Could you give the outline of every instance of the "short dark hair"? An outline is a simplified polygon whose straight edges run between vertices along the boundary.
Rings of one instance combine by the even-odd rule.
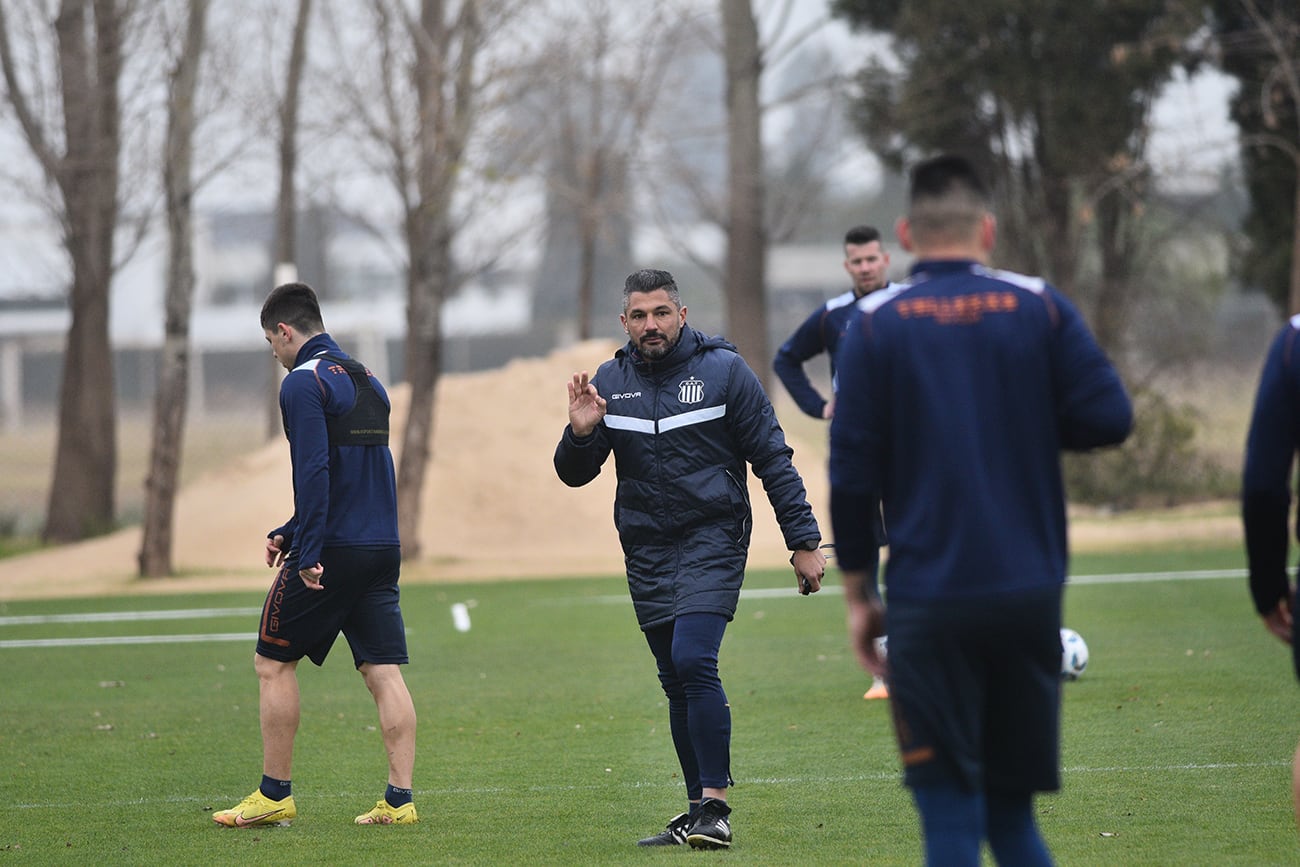
[[[854,226],[847,231],[844,237],[844,245],[861,245],[881,241],[881,235],[879,231],[876,227],[864,224]]]
[[[265,301],[261,311],[260,322],[264,331],[269,331],[282,321],[301,333],[309,335],[324,332],[324,327],[319,302],[313,289],[306,284],[296,282],[283,284],[274,288]]]
[[[910,172],[909,211],[908,218],[913,234],[930,239],[951,239],[968,231],[990,208],[990,196],[987,188],[973,164],[964,157],[954,154],[944,154],[920,162]]]
[[[664,270],[652,269],[641,269],[631,274],[626,278],[623,294],[623,308],[625,312],[628,308],[630,295],[634,293],[649,293],[661,289],[666,291],[674,305],[680,309],[682,304],[679,290],[671,273]]]

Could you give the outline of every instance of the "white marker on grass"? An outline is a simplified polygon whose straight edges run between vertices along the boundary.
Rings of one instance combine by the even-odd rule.
[[[451,612],[454,626],[457,631],[462,632],[468,632],[471,627],[471,621],[467,606],[463,603],[458,602],[451,605]]]

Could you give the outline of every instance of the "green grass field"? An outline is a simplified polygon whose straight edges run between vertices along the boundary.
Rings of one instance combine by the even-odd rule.
[[[403,592],[413,663],[406,671],[420,716],[416,798],[422,821],[412,828],[358,828],[350,821],[382,795],[386,767],[371,703],[342,641],[322,669],[301,668],[303,710],[293,781],[300,816],[292,826],[239,831],[217,828],[207,815],[249,793],[261,777],[256,688],[250,661],[258,595],[245,593],[24,602],[0,605],[0,864],[639,864],[720,859],[743,864],[916,864],[921,860],[917,821],[900,779],[886,703],[861,700],[867,681],[848,652],[838,591],[798,598],[783,573],[754,573],[722,650],[723,676],[733,708],[734,848],[725,854],[636,849],[634,840],[659,829],[684,803],[651,656],[636,628],[622,577],[462,585],[416,585]],[[1083,679],[1065,685],[1064,790],[1037,802],[1042,827],[1060,865],[1262,865],[1300,862],[1290,803],[1289,762],[1300,732],[1300,699],[1286,650],[1260,627],[1241,577],[1097,581],[1088,575],[1241,568],[1239,549],[1076,557],[1065,621],[1088,641],[1092,660]],[[205,616],[50,623],[55,614],[199,610]],[[22,647],[17,642],[157,635],[187,636],[186,642]],[[457,600],[471,604],[472,630],[455,632],[448,607]]]

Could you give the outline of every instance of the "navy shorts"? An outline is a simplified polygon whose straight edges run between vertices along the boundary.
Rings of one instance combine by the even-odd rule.
[[[352,649],[354,664],[406,664],[408,660],[404,625],[399,604],[400,547],[374,548],[338,547],[323,549],[321,556],[323,590],[309,590],[300,578],[296,558],[286,560],[267,595],[262,612],[256,653],[285,663],[307,657],[318,666],[323,663],[340,631]]]
[[[890,700],[907,786],[954,782],[968,790],[1019,794],[1059,789],[1060,670],[1061,652],[1060,638],[1062,587],[1052,587],[1026,592],[937,604],[894,601],[886,606]]]

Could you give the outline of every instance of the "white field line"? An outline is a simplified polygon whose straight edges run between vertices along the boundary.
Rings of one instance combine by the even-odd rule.
[[[243,632],[234,633],[150,635],[136,636],[107,636],[101,637],[26,639],[0,640],[0,649],[75,647],[103,646],[110,645],[135,645],[241,641],[252,642],[257,637],[254,629]]]
[[[234,608],[188,609],[147,611],[96,612],[50,615],[8,616],[0,617],[0,627],[11,626],[190,620],[226,617],[257,617],[262,608]],[[250,641],[255,633],[252,628],[246,631],[237,633],[191,634],[21,639],[0,640],[0,649],[74,647],[239,641]]]
[[[1067,585],[1083,585],[1217,579],[1245,579],[1248,573],[1243,569],[1223,569],[1133,573],[1122,573],[1068,576]],[[741,589],[741,599],[753,599],[787,597],[799,595],[793,587],[781,588]],[[607,604],[630,601],[628,596],[624,594],[592,597],[591,601]],[[823,589],[832,589],[836,586],[832,579],[824,579]],[[566,599],[563,604],[570,604],[574,600]],[[813,596],[824,595],[819,593]]]
[[[1067,579],[1067,585],[1111,584],[1116,583],[1138,583],[1162,581],[1198,580],[1231,578],[1238,579],[1246,579],[1247,573],[1246,569],[1236,569],[1208,570],[1193,570],[1170,572],[1124,573],[1072,576]]]
[[[96,612],[50,615],[0,616],[0,627],[6,626],[206,619],[225,617],[252,617],[260,614],[261,608],[233,608],[183,609],[149,611]],[[0,649],[149,644],[189,642],[212,642],[248,640],[251,632],[183,635],[128,636],[0,640]],[[1066,583],[1077,585],[1223,579],[1245,579],[1245,569],[1224,569],[1220,570],[1191,570],[1172,572],[1121,573],[1071,576]],[[741,597],[749,600],[798,596],[797,591],[792,587],[742,590]],[[630,600],[626,594],[591,597],[590,601],[602,604],[627,604]],[[563,604],[571,604],[573,599],[565,599]]]
[[[45,615],[7,616],[0,617],[0,626],[114,622],[129,622],[194,619],[205,619],[229,616],[247,617],[260,614],[261,608],[242,607],[236,608],[181,609],[175,610],[105,612]]]
[[[521,791],[538,793],[603,791],[612,788],[637,789],[681,789],[681,781],[629,781],[602,783],[516,786],[455,786],[425,787],[413,789],[417,799],[424,796],[441,797],[502,794]],[[1226,763],[1195,763],[1164,765],[1062,768],[1063,775],[1090,774],[1171,773],[1250,769],[1286,769],[1291,767],[1290,759],[1267,762]],[[745,785],[780,785],[804,784],[827,785],[897,781],[901,775],[896,770],[867,774],[808,777],[748,778],[739,781]],[[213,809],[244,796],[236,792],[203,798],[175,796],[153,798],[137,798],[100,802],[99,806],[145,805],[163,803],[203,804]],[[74,802],[35,802],[12,804],[14,809],[83,809],[94,804],[82,800]],[[314,802],[344,800],[364,802],[374,794],[351,792],[312,792],[309,797]]]

